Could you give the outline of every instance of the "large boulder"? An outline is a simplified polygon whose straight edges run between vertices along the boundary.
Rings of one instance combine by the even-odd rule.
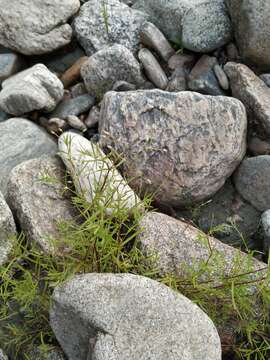
[[[64,94],[64,88],[62,82],[58,79],[56,75],[49,71],[45,65],[41,64],[37,64],[32,67],[17,74],[6,80],[2,83],[2,90],[0,93],[0,108],[6,112],[16,116],[19,116],[34,110],[43,110],[49,112],[53,110],[62,98]]]
[[[105,95],[102,105],[100,120],[101,146],[112,146],[119,154],[123,154],[125,161],[123,165],[124,172],[134,188],[153,194],[157,201],[166,205],[178,207],[189,205],[207,199],[220,189],[228,178],[239,164],[245,154],[246,146],[246,114],[244,106],[238,100],[227,97],[215,97],[202,95],[192,92],[169,93],[158,90],[148,90],[122,93],[110,92]]]
[[[52,137],[43,129],[31,121],[21,118],[13,118],[0,123],[1,144],[0,159],[0,190],[5,194],[9,175],[11,170],[17,165],[26,160],[39,157],[43,155],[54,155],[57,151],[57,146]]]
[[[60,160],[54,157],[41,157],[41,158],[29,160],[22,163],[15,167],[11,172],[7,188],[7,201],[11,208],[19,223],[21,228],[27,236],[28,239],[37,245],[40,249],[46,253],[53,253],[54,249],[55,241],[59,239],[59,223],[66,221],[73,221],[78,214],[72,205],[68,193],[64,191],[65,185],[63,181],[64,177],[64,168]]]
[[[151,21],[172,41],[183,46],[188,49],[199,52],[209,52],[227,43],[231,37],[231,23],[223,0],[211,0],[213,1],[204,0],[137,0],[133,6],[133,8],[137,9],[149,14]]]
[[[53,296],[50,317],[51,325],[57,338],[69,360],[83,360],[87,359],[106,360],[173,360],[177,359],[194,360],[221,360],[221,354],[220,341],[216,330],[211,320],[194,304],[184,296],[157,282],[147,278],[129,274],[97,274],[93,273],[77,276],[65,284],[55,289]]]
[[[269,137],[270,133],[270,105],[269,101],[270,93],[270,88],[250,69],[246,65],[232,62],[230,62],[225,65],[224,69],[229,78],[233,96],[241,101],[245,106],[247,110],[249,116],[251,120],[256,122],[258,126],[262,133],[266,133]]]
[[[147,19],[147,15],[141,12],[132,9],[128,6],[118,0],[106,0],[106,2],[98,0],[88,0],[81,8],[78,16],[75,18],[74,23],[75,34],[78,40],[88,55],[92,55],[97,51],[102,49],[103,47],[112,45],[116,43],[121,44],[133,52],[136,52],[139,48],[140,36],[139,38],[140,29]]]
[[[80,4],[80,0],[34,0],[30,1],[20,0],[11,0],[13,1],[0,0],[0,44],[26,55],[41,54],[50,52],[67,44],[71,41],[72,35],[72,29],[70,25],[66,23],[68,19],[78,11]]]
[[[270,9],[270,2],[263,0],[226,0],[232,21],[234,30],[234,33],[240,53],[244,60],[264,68],[269,69],[270,63],[270,29],[269,25]]]

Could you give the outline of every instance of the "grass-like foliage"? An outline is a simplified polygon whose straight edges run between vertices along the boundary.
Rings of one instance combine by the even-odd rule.
[[[16,241],[9,263],[0,268],[0,346],[12,354],[12,359],[29,359],[27,349],[39,348],[42,359],[46,359],[46,353],[58,344],[49,325],[50,298],[53,290],[57,285],[66,281],[76,274],[95,272],[132,273],[150,277],[162,282],[193,300],[213,319],[220,332],[224,350],[230,350],[232,354],[230,359],[265,360],[270,359],[270,276],[269,267],[254,269],[252,260],[253,252],[243,262],[243,258],[236,256],[229,271],[220,253],[212,251],[207,261],[194,261],[194,266],[186,267],[185,276],[180,277],[173,274],[160,276],[157,269],[150,266],[156,259],[147,259],[141,252],[137,237],[141,230],[138,225],[143,215],[141,204],[131,210],[124,207],[115,206],[111,212],[106,211],[106,207],[97,192],[91,204],[87,202],[82,194],[75,193],[73,189],[68,189],[68,181],[65,187],[66,191],[73,191],[73,204],[78,210],[78,217],[72,222],[63,222],[59,224],[60,237],[51,244],[55,250],[55,255],[42,254],[33,244],[29,244],[24,236],[20,236]],[[150,199],[146,197],[143,201],[146,212],[150,206]],[[45,174],[42,180],[53,184],[53,179],[48,179]],[[201,240],[208,247],[207,236],[202,236]],[[108,194],[110,200],[112,195]]]

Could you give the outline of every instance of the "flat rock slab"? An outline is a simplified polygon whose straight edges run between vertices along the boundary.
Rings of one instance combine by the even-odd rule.
[[[11,171],[14,167],[22,162],[30,159],[37,158],[43,155],[54,155],[57,151],[57,145],[51,136],[43,129],[31,121],[21,118],[12,118],[0,123],[1,144],[0,147],[0,190],[5,196],[7,182]]]
[[[70,25],[65,22],[80,9],[80,0],[33,0],[29,1],[21,0],[11,0],[13,1],[0,0],[0,6],[1,10],[0,17],[0,44],[26,55],[30,55],[47,53],[59,48],[67,44],[71,41],[72,33],[72,29]]]
[[[50,318],[51,325],[57,338],[69,360],[83,360],[87,359],[106,360],[173,360],[177,359],[194,360],[221,360],[221,354],[220,341],[216,330],[211,320],[194,304],[184,296],[157,282],[144,277],[128,274],[97,274],[93,273],[75,277],[66,284],[55,289],[53,296]]]
[[[89,0],[82,6],[78,15],[74,21],[75,34],[79,42],[86,51],[87,55],[91,55],[105,46],[109,46],[117,43],[124,46],[133,52],[136,52],[139,48],[140,38],[139,34],[142,26],[147,20],[148,16],[142,12],[134,10],[118,0],[108,0],[104,1],[96,0]]]
[[[5,263],[8,259],[8,256],[12,248],[12,241],[11,237],[16,235],[16,227],[12,213],[6,202],[2,193],[0,191],[0,266]],[[0,355],[1,355],[1,351],[0,350]],[[0,357],[1,360],[1,356]]]
[[[123,168],[127,178],[132,179],[131,185],[139,191],[142,190],[154,195],[155,199],[162,204],[178,207],[189,205],[207,199],[220,189],[241,161],[246,151],[246,130],[247,124],[245,108],[238,100],[227,97],[218,97],[206,96],[191,92],[170,93],[157,90],[149,90],[123,93],[110,92],[105,95],[102,105],[99,126],[101,137],[101,146],[110,146],[125,157]]]
[[[38,159],[29,160],[20,164],[12,170],[8,184],[7,191],[7,201],[10,206],[27,238],[38,246],[44,253],[54,253],[53,243],[51,241],[59,239],[59,234],[58,225],[63,221],[73,221],[78,214],[73,207],[70,199],[64,191],[64,185],[63,181],[64,175],[64,169],[60,159],[53,157],[42,157]]]
[[[2,83],[2,90],[0,93],[0,108],[6,112],[13,115],[18,116],[28,113],[35,110],[44,110],[45,112],[49,112],[53,110],[62,98],[64,94],[64,88],[62,82],[53,73],[49,71],[45,65],[41,64],[37,64],[32,67],[17,74],[6,80]]]

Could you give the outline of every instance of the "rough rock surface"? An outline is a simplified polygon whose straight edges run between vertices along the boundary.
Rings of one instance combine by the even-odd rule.
[[[101,135],[101,146],[111,146],[119,153],[125,155],[124,172],[128,178],[133,179],[131,183],[134,187],[154,194],[157,201],[175,207],[189,205],[208,198],[221,188],[243,158],[246,148],[246,115],[244,107],[238,100],[226,97],[212,97],[190,92],[169,93],[158,90],[149,90],[136,92],[120,93],[110,92],[105,95],[102,105],[99,127]]]
[[[150,17],[150,21],[156,25],[167,37],[168,39],[177,43],[181,42],[185,48],[195,51],[202,52],[209,52],[227,43],[231,37],[231,24],[223,0],[213,0],[211,1],[205,0],[138,0],[134,4],[133,8],[146,12]]]
[[[7,201],[16,217],[22,229],[27,236],[29,240],[36,244],[40,249],[46,253],[53,253],[54,249],[51,240],[55,240],[59,238],[58,223],[62,221],[72,221],[77,214],[71,204],[70,199],[64,191],[64,186],[63,181],[64,175],[63,166],[60,160],[55,157],[40,157],[42,158],[29,160],[22,163],[15,167],[11,172],[7,188]]]
[[[269,69],[270,63],[270,30],[269,26],[270,6],[270,2],[262,0],[246,0],[242,1],[236,0],[226,0],[234,28],[234,33],[240,53],[244,60],[265,68]]]
[[[147,278],[129,274],[93,274],[77,276],[64,285],[55,289],[50,314],[51,325],[59,342],[70,360],[84,360],[88,358],[100,360],[162,360],[166,359],[171,360],[179,359],[192,360],[221,360],[221,354],[220,341],[216,330],[211,320],[194,304],[184,296],[157,282]]]
[[[43,110],[49,112],[53,110],[64,95],[64,89],[63,85],[56,75],[50,72],[44,64],[38,64],[17,74],[6,80],[2,83],[2,90],[0,93],[0,107],[6,112],[18,116],[36,110]]]
[[[10,53],[5,53],[1,54],[0,52],[0,84],[9,77],[13,75],[22,69],[25,64],[24,60],[20,55],[15,53],[9,52]]]
[[[247,67],[247,65],[230,62],[225,65],[224,69],[229,78],[233,96],[238,99],[242,101],[246,108],[251,119],[256,121],[259,126],[264,131],[269,135],[270,133],[270,104],[269,100],[270,94],[270,88],[265,84],[263,80],[256,76],[254,72]]]
[[[139,43],[140,39],[139,34],[142,26],[148,18],[146,14],[132,9],[118,0],[107,0],[103,2],[99,0],[88,0],[81,8],[78,16],[75,18],[74,23],[75,34],[78,40],[89,56],[106,46],[112,45],[116,43],[121,44],[133,52],[136,52],[139,48]]]
[[[270,210],[266,210],[262,215],[261,219],[264,236],[264,251],[267,256],[269,254],[270,244]]]
[[[93,106],[95,102],[95,98],[92,96],[88,94],[84,94],[70,99],[66,99],[60,102],[52,113],[50,114],[51,118],[56,118],[65,119],[69,116],[77,116],[85,112],[89,111],[89,109]]]
[[[112,89],[114,84],[118,81],[125,81],[134,84],[138,86],[144,84],[144,79],[141,72],[140,65],[131,52],[131,51],[121,45],[117,44],[110,47],[106,47],[91,56],[87,62],[82,65],[81,70],[81,74],[88,92],[100,98],[108,91]]]
[[[1,10],[0,17],[0,44],[17,51],[26,55],[41,54],[50,52],[69,43],[72,36],[72,30],[70,25],[66,23],[69,18],[78,11],[80,4],[80,0],[36,0],[32,1],[22,0],[11,0],[13,1],[0,0],[0,6]]]
[[[12,248],[12,242],[10,238],[10,236],[12,236],[16,235],[16,226],[13,217],[12,213],[5,200],[4,197],[0,191],[0,267],[8,258],[9,253]],[[1,358],[1,350],[0,352],[0,360]]]
[[[90,203],[96,200],[101,204],[106,204],[106,212],[109,214],[114,212],[114,209],[126,209],[130,210],[140,204],[140,200],[129,186],[125,180],[99,147],[82,136],[73,132],[66,132],[59,137],[59,147],[60,155],[71,175],[73,179],[77,192],[81,194]]]
[[[260,211],[264,211],[270,209],[270,185],[269,181],[270,175],[270,155],[262,155],[250,158],[246,158],[241,164],[234,175],[234,179],[235,185],[238,191],[242,196],[245,199]]]

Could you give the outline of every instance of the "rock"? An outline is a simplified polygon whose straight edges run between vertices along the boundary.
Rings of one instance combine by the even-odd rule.
[[[41,64],[38,64],[13,76],[2,83],[2,90],[0,93],[0,108],[6,112],[18,116],[36,110],[42,110],[49,112],[54,109],[63,96],[64,92],[63,86],[61,82],[54,74],[49,71],[45,65]]]
[[[5,53],[1,54],[0,52],[0,85],[5,80],[16,73],[20,71],[24,67],[25,63],[22,57],[18,54],[9,52],[10,53]]]
[[[229,82],[228,78],[226,74],[222,68],[219,64],[215,64],[213,69],[220,86],[223,90],[229,90],[230,85]]]
[[[69,116],[77,116],[88,111],[95,103],[95,98],[92,96],[88,94],[84,94],[74,98],[64,100],[59,103],[59,104],[51,114],[51,117],[56,117],[60,118],[65,119]]]
[[[270,186],[269,182],[270,170],[270,155],[262,155],[258,156],[244,159],[240,166],[234,175],[234,179],[235,185],[238,191],[242,196],[246,200],[259,210],[264,211],[270,209]]]
[[[227,97],[210,97],[191,92],[170,93],[157,90],[150,90],[122,93],[111,92],[105,95],[102,105],[99,126],[99,131],[102,136],[101,141],[101,146],[110,146],[115,149],[117,153],[124,154],[125,160],[123,167],[125,175],[130,179],[133,187],[155,195],[155,199],[160,203],[176,207],[190,205],[209,198],[219,190],[241,161],[245,153],[246,145],[246,115],[244,107],[238,100]]]
[[[189,75],[188,82],[188,89],[199,92],[204,94],[215,95],[225,95],[219,84],[214,72],[214,66],[218,64],[216,57],[211,57],[207,55],[203,55],[200,59],[196,64]]]
[[[83,132],[87,130],[87,127],[82,120],[80,120],[77,116],[71,115],[70,115],[66,117],[67,122],[69,126],[73,128]]]
[[[175,292],[166,286],[148,278],[130,274],[93,274],[78,275],[64,285],[56,288],[54,292],[50,314],[50,322],[56,337],[70,360],[83,360],[89,358],[103,360],[108,359],[127,360],[172,360],[176,359],[217,360],[221,359],[221,349],[219,337],[213,323],[201,309],[184,296]]]
[[[149,20],[159,28],[169,40],[177,43],[181,42],[184,47],[190,50],[198,52],[209,52],[218,48],[226,44],[231,39],[231,23],[223,0],[214,0],[210,1],[204,0],[173,0],[164,2],[163,0],[137,0],[133,6],[133,8],[137,9],[149,14]]]
[[[66,360],[66,358],[61,350],[57,348],[53,348],[46,351],[45,353],[41,350],[38,349],[40,348],[35,348],[35,349],[31,351],[31,349],[27,354],[27,359],[32,360]]]
[[[270,3],[266,2],[263,0],[247,0],[243,1],[235,0],[226,0],[232,21],[236,40],[240,53],[240,54],[245,61],[259,66],[263,68],[269,68],[270,64],[270,30],[269,25]]]
[[[175,92],[181,91],[185,91],[187,89],[187,85],[186,74],[185,70],[181,68],[176,68],[173,73],[170,79],[169,80],[168,85],[166,89],[166,91]]]
[[[128,83],[129,82],[123,81],[117,81],[114,85],[112,89],[114,91],[129,91],[136,90],[136,85]]]
[[[248,149],[254,156],[263,155],[270,155],[270,143],[261,139],[257,137],[252,137],[248,142]]]
[[[158,28],[153,24],[149,22],[146,22],[142,28],[140,33],[140,37],[142,44],[149,48],[153,50],[166,62],[175,54],[175,52],[168,41]]]
[[[10,118],[11,116],[5,112],[0,110],[0,122],[2,122]]]
[[[79,42],[86,51],[87,55],[91,55],[105,47],[110,46],[117,43],[124,46],[131,51],[135,53],[139,48],[140,39],[139,34],[142,26],[147,20],[147,15],[141,12],[134,10],[117,0],[106,0],[106,3],[99,0],[88,0],[81,8],[78,16],[75,18],[74,23],[75,34]]]
[[[151,52],[151,51],[146,48],[144,48],[139,51],[138,57],[142,64],[145,72],[148,78],[156,87],[164,90],[167,86],[168,82],[168,78],[155,57]]]
[[[68,125],[66,121],[62,119],[58,118],[52,118],[48,120],[47,118],[41,117],[39,120],[39,124],[45,128],[46,128],[48,132],[54,135],[56,134],[60,134],[64,131],[68,129]]]
[[[65,72],[61,77],[61,80],[65,88],[67,88],[71,85],[73,85],[76,81],[80,79],[80,74],[81,66],[89,59],[86,56],[79,59],[68,69]]]
[[[141,207],[141,201],[129,186],[113,164],[105,155],[99,146],[89,141],[79,134],[68,132],[61,135],[59,139],[59,149],[61,157],[73,179],[76,190],[80,194],[90,203],[96,201],[100,204],[106,205],[106,213],[110,215],[118,208],[130,210],[137,206]]]
[[[196,59],[194,55],[186,54],[174,54],[168,61],[168,65],[169,69],[174,70],[178,68],[183,68],[187,70],[189,72],[192,68],[194,65],[196,61]]]
[[[0,162],[0,190],[5,194],[8,177],[11,171],[14,167],[22,162],[30,159],[37,158],[43,155],[53,155],[57,152],[57,147],[50,135],[39,126],[28,120],[20,118],[12,118],[0,124],[1,143]]]
[[[270,105],[269,100],[270,94],[270,90],[263,80],[262,80],[254,74],[254,72],[244,65],[230,62],[225,65],[224,69],[229,78],[233,96],[239,99],[245,106],[251,119],[255,120],[262,129],[265,132],[270,136]]]
[[[29,160],[18,165],[11,172],[7,188],[7,201],[28,239],[35,244],[45,253],[55,254],[55,249],[52,241],[58,240],[60,236],[58,225],[64,221],[73,221],[78,214],[72,206],[70,198],[64,190],[65,184],[63,183],[64,175],[63,167],[60,160],[54,157],[41,157],[41,158]]]
[[[91,56],[87,62],[81,67],[81,74],[88,92],[100,98],[108,91],[112,89],[113,85],[118,81],[125,81],[139,86],[144,83],[139,63],[128,49],[121,45],[116,44],[110,47],[106,47]]]
[[[241,58],[239,54],[239,52],[236,46],[233,42],[231,42],[226,45],[226,53],[228,61],[240,62]]]
[[[0,360],[8,360],[8,358],[0,348]]]
[[[0,16],[0,44],[26,55],[30,55],[47,53],[59,48],[69,43],[72,36],[72,30],[70,25],[66,23],[68,19],[78,11],[80,4],[80,0],[46,0],[46,3],[42,0],[37,0],[30,3],[23,0],[15,0],[11,2],[4,0],[0,0],[1,15]]]
[[[270,74],[262,74],[261,76],[260,74],[260,79],[264,81],[265,84],[269,87],[270,87]]]
[[[261,219],[264,235],[264,251],[267,256],[268,256],[269,251],[270,247],[270,211],[268,208],[262,215]]]
[[[0,191],[0,266],[2,265],[8,260],[9,254],[12,249],[13,244],[12,237],[16,236],[16,227],[12,213],[6,202],[2,193]],[[1,349],[0,351],[0,360],[1,358]]]
[[[75,98],[81,95],[83,95],[87,94],[87,91],[85,86],[83,82],[79,82],[81,83],[78,83],[70,88],[71,96],[73,98]]]
[[[90,111],[88,115],[88,116],[85,121],[85,125],[89,128],[92,128],[98,125],[99,120],[100,116],[100,108],[98,106],[94,106]]]

